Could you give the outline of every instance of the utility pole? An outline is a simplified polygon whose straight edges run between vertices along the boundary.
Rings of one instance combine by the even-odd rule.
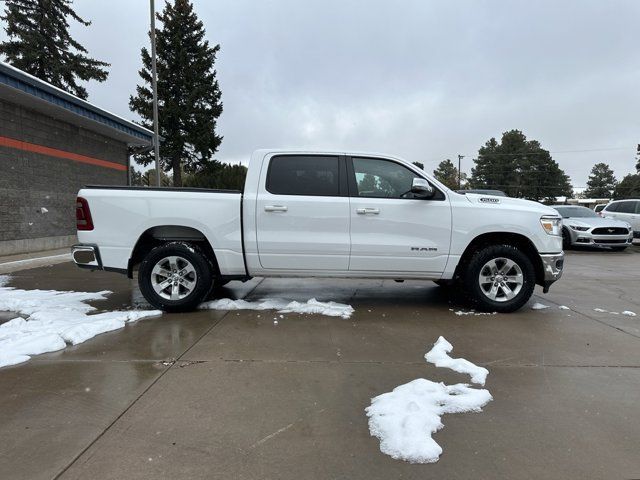
[[[150,18],[151,40],[152,79],[153,101],[153,112],[154,134],[153,140],[156,171],[156,180],[157,188],[161,186],[160,156],[159,149],[159,137],[158,114],[157,83],[156,52],[155,23],[155,5],[154,0],[150,0]]]
[[[464,157],[464,155],[460,155],[459,153],[458,158],[458,188],[460,191],[461,187],[461,161]]]

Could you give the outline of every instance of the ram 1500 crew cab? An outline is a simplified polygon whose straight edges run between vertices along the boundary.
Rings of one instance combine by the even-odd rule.
[[[252,153],[243,192],[219,190],[90,186],[79,190],[76,213],[79,244],[72,247],[73,260],[81,267],[122,272],[132,278],[136,269],[141,292],[152,305],[172,312],[193,309],[209,295],[215,285],[256,277],[343,277],[435,280],[439,285],[459,285],[478,309],[510,313],[527,303],[537,283],[545,290],[563,274],[562,219],[554,209],[526,200],[484,195],[455,193],[417,167],[397,157],[376,154],[300,152],[261,150]]]

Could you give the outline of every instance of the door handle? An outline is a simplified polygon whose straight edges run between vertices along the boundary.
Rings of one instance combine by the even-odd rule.
[[[376,215],[380,213],[380,210],[377,208],[357,208],[356,211],[357,214],[376,214]]]
[[[264,210],[266,212],[285,212],[288,210],[287,206],[279,205],[265,205]]]

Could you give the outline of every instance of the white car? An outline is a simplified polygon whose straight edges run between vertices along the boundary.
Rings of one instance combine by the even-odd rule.
[[[619,200],[613,201],[606,205],[601,213],[604,218],[613,218],[627,222],[632,226],[635,238],[640,238],[640,199],[629,199],[627,200]]]
[[[633,231],[630,223],[610,218],[601,218],[595,212],[588,208],[580,206],[558,205],[554,207],[563,218],[563,245],[565,249],[574,246],[585,246],[607,248],[620,251],[626,249],[633,242]]]
[[[79,192],[76,212],[79,243],[72,248],[73,258],[80,267],[122,272],[132,278],[136,268],[141,291],[150,304],[171,312],[193,309],[208,296],[214,285],[254,277],[342,277],[434,280],[441,283],[456,283],[480,309],[509,313],[527,303],[537,283],[545,290],[563,274],[562,219],[552,208],[526,200],[484,195],[455,193],[414,165],[396,157],[376,154],[258,150],[251,156],[243,192],[194,189],[129,187],[86,187]]]

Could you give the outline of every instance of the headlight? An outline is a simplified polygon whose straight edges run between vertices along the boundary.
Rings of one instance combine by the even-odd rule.
[[[562,227],[562,219],[558,217],[548,216],[543,216],[540,220],[542,227],[546,232],[547,234],[551,235],[560,236]]]
[[[570,225],[570,229],[571,228],[574,230],[582,232],[589,230],[590,227],[578,226]]]

